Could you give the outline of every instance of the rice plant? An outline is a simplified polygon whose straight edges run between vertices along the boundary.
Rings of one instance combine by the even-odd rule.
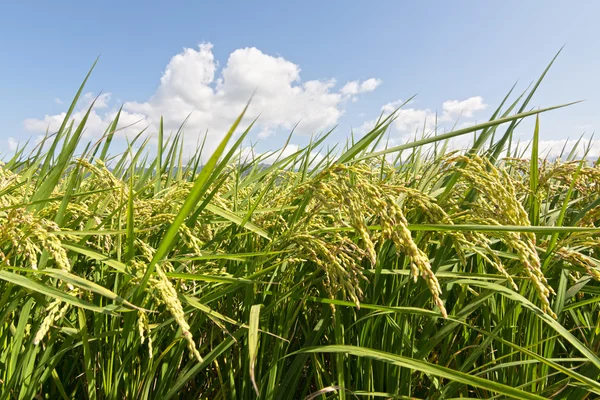
[[[453,398],[586,399],[600,396],[600,165],[568,153],[556,161],[538,155],[540,115],[565,105],[529,111],[529,102],[547,70],[531,90],[510,103],[510,92],[488,121],[472,127],[433,135],[390,149],[380,146],[396,114],[380,119],[373,130],[340,151],[313,156],[328,136],[324,135],[298,151],[265,167],[265,156],[243,157],[239,147],[252,126],[240,127],[243,111],[211,155],[198,150],[190,160],[181,157],[182,132],[166,139],[160,123],[157,152],[150,151],[140,134],[123,154],[111,155],[110,145],[119,125],[119,114],[100,141],[81,146],[87,116],[75,126],[70,118],[84,85],[79,90],[59,131],[49,135],[29,154],[22,149],[0,166],[0,399],[248,399]],[[537,118],[531,147],[524,151],[512,142],[513,131],[524,118]],[[476,135],[472,147],[462,152],[448,152],[449,139],[466,134]]]

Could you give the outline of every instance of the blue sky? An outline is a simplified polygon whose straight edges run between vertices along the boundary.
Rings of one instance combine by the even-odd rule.
[[[1,2],[0,53],[4,56],[0,68],[0,111],[4,125],[0,137],[0,152],[5,155],[14,144],[39,135],[45,126],[56,124],[97,55],[101,57],[85,91],[91,96],[103,93],[88,132],[91,139],[106,127],[114,110],[124,103],[128,121],[144,120],[131,129],[154,128],[159,114],[164,114],[173,130],[189,111],[196,110],[186,133],[191,139],[208,128],[214,143],[254,89],[258,92],[252,113],[261,113],[260,124],[250,137],[261,151],[277,147],[284,142],[291,126],[301,120],[297,144],[306,144],[311,133],[317,133],[335,124],[339,126],[331,140],[344,141],[352,128],[363,132],[386,105],[417,95],[390,134],[393,141],[402,142],[436,112],[448,123],[470,124],[487,119],[516,80],[521,91],[538,76],[561,46],[566,46],[531,104],[542,107],[583,99],[587,102],[542,116],[542,139],[550,146],[556,141],[590,134],[600,126],[600,44],[597,25],[600,3],[593,1],[458,1],[454,2],[380,1],[313,1],[295,2],[105,1],[97,2]],[[530,125],[522,125],[524,140]]]

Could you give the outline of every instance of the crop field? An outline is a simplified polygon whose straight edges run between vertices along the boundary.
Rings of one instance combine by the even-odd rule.
[[[559,112],[564,105],[536,108],[529,102],[543,77],[524,94],[509,93],[488,121],[469,128],[426,135],[398,147],[386,147],[386,131],[395,114],[382,118],[370,132],[328,151],[324,134],[290,156],[279,152],[249,157],[239,150],[251,127],[241,124],[243,111],[213,152],[207,153],[202,142],[192,159],[183,156],[183,132],[155,132],[156,148],[145,134],[130,139],[128,150],[115,155],[110,144],[120,126],[118,115],[99,142],[82,143],[86,118],[73,124],[70,118],[83,86],[59,130],[0,164],[0,399],[308,399],[543,398],[588,399],[600,397],[600,168],[596,154],[577,154],[566,148],[560,159],[547,159],[538,145],[546,112]],[[529,146],[518,146],[512,135],[524,118],[536,121]],[[449,151],[450,140],[463,134],[472,137],[472,145],[463,151]]]

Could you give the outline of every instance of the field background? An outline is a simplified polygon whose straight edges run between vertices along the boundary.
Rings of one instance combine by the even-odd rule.
[[[385,146],[385,133],[395,114],[381,119],[369,134],[328,151],[321,146],[327,135],[315,139],[310,145],[267,166],[264,155],[249,159],[238,151],[250,127],[240,127],[241,115],[213,154],[203,154],[201,145],[192,160],[183,160],[183,134],[158,131],[158,152],[147,152],[148,138],[140,132],[124,154],[111,155],[110,143],[119,126],[118,115],[100,142],[80,143],[87,119],[76,125],[69,121],[80,90],[59,132],[47,136],[31,153],[20,150],[0,167],[0,399],[71,398],[107,399],[174,398],[240,399],[421,398],[598,398],[600,374],[600,167],[590,153],[578,158],[566,148],[559,160],[546,160],[537,149],[544,113],[563,106],[532,110],[528,104],[543,76],[528,93],[509,93],[488,122],[456,131],[429,136],[391,149]],[[525,118],[537,119],[533,141],[525,150],[512,140],[515,127]],[[472,147],[462,152],[448,152],[448,141],[459,135],[472,135]]]

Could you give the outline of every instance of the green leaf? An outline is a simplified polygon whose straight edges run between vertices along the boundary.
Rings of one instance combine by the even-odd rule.
[[[355,346],[343,345],[328,345],[302,349],[290,354],[313,353],[331,353],[336,354],[340,353],[375,360],[421,372],[427,375],[440,377],[461,383],[518,399],[539,400],[544,399],[544,397],[522,391],[503,384],[464,373],[445,367],[429,363],[425,361],[415,359],[377,350]]]
[[[268,233],[259,227],[252,223],[228,210],[226,210],[216,205],[212,204],[207,204],[205,208],[207,210],[226,219],[227,220],[241,227],[249,230],[268,240],[270,240]]]
[[[102,286],[91,281],[62,270],[50,268],[47,268],[38,272],[54,277],[78,287],[84,290],[98,294],[130,308],[140,310],[141,309],[110,290]]]
[[[66,249],[85,256],[91,259],[95,260],[104,264],[122,273],[127,274],[127,268],[125,264],[106,256],[102,254],[80,245],[64,243],[64,242],[60,245]]]
[[[257,396],[260,397],[260,393],[255,379],[255,368],[256,360],[258,353],[258,346],[259,334],[258,330],[261,304],[256,304],[251,307],[248,334],[248,346],[250,369],[250,379],[252,383]]]
[[[52,287],[46,286],[24,276],[3,270],[0,270],[0,280],[2,280],[16,284],[26,289],[31,290],[75,306],[81,308],[100,313],[116,316],[118,314],[106,307],[98,307],[86,301],[70,295]]]
[[[154,271],[157,263],[167,256],[168,251],[175,242],[180,226],[184,223],[186,218],[192,213],[196,205],[208,188],[208,183],[216,178],[212,173],[219,159],[225,150],[226,146],[242,119],[248,107],[248,104],[223,139],[213,154],[196,179],[192,188],[183,205],[161,241],[137,289],[140,294],[144,291],[150,277]]]
[[[369,153],[351,160],[352,162],[356,162],[403,150],[422,146],[427,144],[445,140],[486,128],[492,127],[509,122],[513,122],[526,117],[565,107],[579,103],[579,101],[569,103],[551,107],[540,109],[534,111],[524,112],[508,117],[501,118],[454,131],[448,133],[426,138],[401,145],[392,147],[381,151]]]
[[[530,179],[529,216],[531,225],[539,225],[539,211],[540,206],[538,196],[539,164],[538,166],[539,121],[539,115],[536,117],[536,121],[532,143],[529,175]]]

